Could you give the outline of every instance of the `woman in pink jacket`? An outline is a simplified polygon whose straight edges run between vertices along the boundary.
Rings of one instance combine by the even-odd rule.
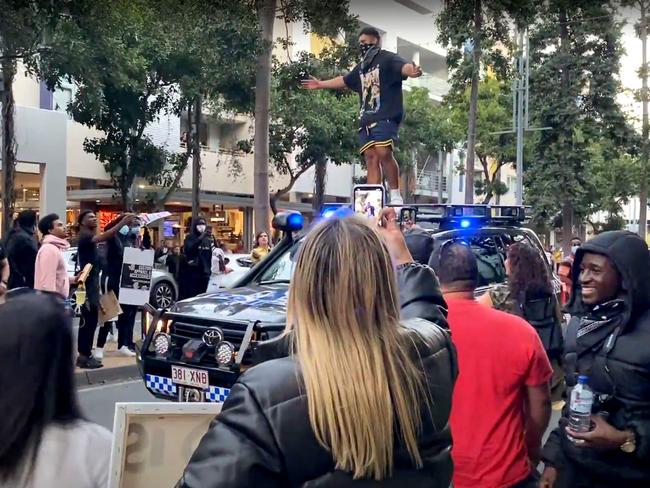
[[[71,246],[66,239],[66,232],[64,224],[59,218],[58,214],[49,214],[41,219],[38,224],[38,227],[43,236],[42,243],[37,255],[35,269],[35,276],[34,289],[51,292],[56,292],[64,298],[68,298],[70,287],[77,280],[68,277],[66,263],[62,252],[66,250]]]

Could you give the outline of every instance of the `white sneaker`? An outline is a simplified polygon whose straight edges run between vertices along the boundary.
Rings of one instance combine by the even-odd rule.
[[[100,360],[102,360],[104,355],[104,349],[102,348],[96,347],[94,350],[93,356],[97,359]]]
[[[117,350],[118,353],[123,356],[128,357],[134,357],[136,356],[135,352],[131,351],[127,346],[123,346]]]
[[[393,206],[403,206],[404,203],[401,195],[399,196],[392,196],[390,200],[390,205]]]

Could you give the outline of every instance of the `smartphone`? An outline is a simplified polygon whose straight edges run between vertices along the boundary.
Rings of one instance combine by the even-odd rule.
[[[385,203],[385,188],[381,185],[358,185],[354,187],[353,194],[353,204],[354,212],[358,215],[364,216],[368,218],[378,218],[379,214]]]
[[[398,216],[400,227],[402,230],[410,228],[416,224],[417,216],[417,209],[413,207],[403,207],[400,209],[399,218]]]

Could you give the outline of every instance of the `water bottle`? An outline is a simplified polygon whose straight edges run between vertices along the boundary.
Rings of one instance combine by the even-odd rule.
[[[583,433],[591,431],[591,415],[594,396],[593,392],[588,385],[589,376],[579,375],[577,384],[572,390],[570,398],[569,428],[575,432]],[[571,441],[575,443],[582,443],[583,441],[568,436]]]

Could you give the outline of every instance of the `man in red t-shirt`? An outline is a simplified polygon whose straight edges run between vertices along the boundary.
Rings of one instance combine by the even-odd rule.
[[[519,317],[484,306],[473,300],[478,278],[478,271],[476,259],[470,248],[462,243],[454,243],[443,248],[437,272],[448,308],[448,319],[453,341],[458,353],[459,376],[454,390],[451,417],[451,427],[453,439],[454,488],[483,488],[536,487],[535,467],[539,460],[542,437],[550,420],[551,404],[549,384],[553,371],[535,328]]]

